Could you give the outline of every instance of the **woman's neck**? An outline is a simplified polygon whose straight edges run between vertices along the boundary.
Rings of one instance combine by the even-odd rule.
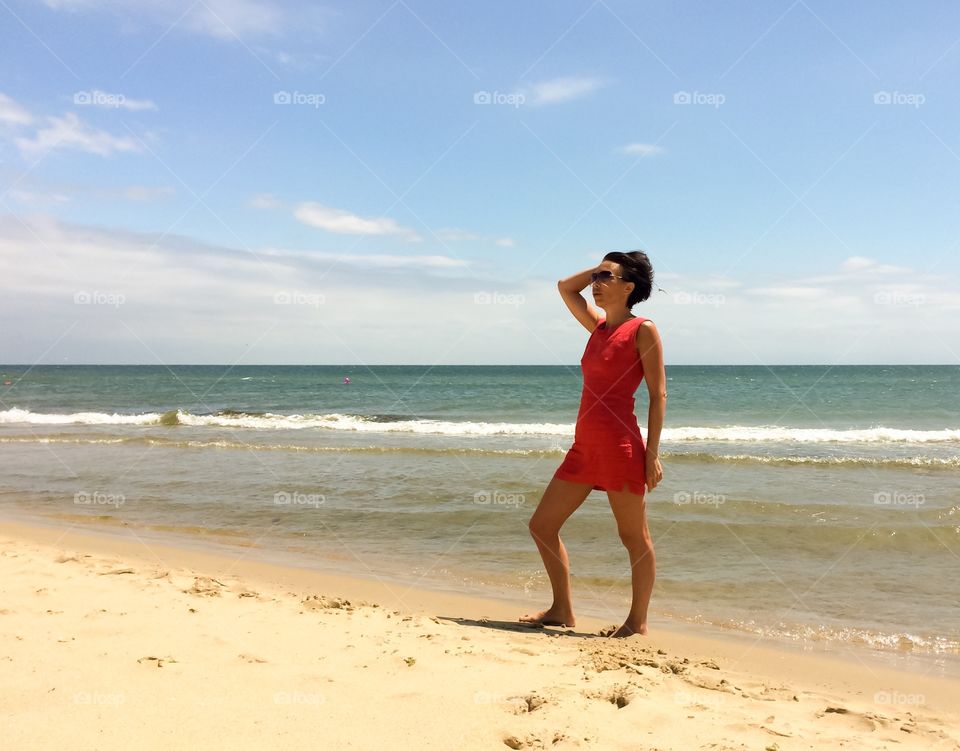
[[[626,321],[636,317],[626,310],[611,314],[607,314],[605,322],[608,327],[615,327]]]

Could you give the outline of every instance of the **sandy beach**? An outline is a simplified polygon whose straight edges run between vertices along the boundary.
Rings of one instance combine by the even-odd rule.
[[[581,618],[575,629],[532,630],[516,625],[516,608],[506,603],[414,589],[145,542],[133,534],[107,536],[67,527],[55,528],[4,520],[0,525],[0,719],[4,749],[222,748],[493,749],[501,748],[680,749],[960,749],[960,681],[895,670],[868,659],[851,659],[659,629],[647,637],[613,640],[597,635],[608,624]]]

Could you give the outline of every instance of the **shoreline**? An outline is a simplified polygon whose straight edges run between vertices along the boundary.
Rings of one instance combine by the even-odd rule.
[[[220,570],[234,559],[243,574],[261,580],[268,571],[274,581],[285,579],[304,585],[311,582],[338,587],[355,598],[370,598],[400,609],[413,602],[421,613],[427,611],[440,601],[464,609],[475,617],[494,612],[499,620],[515,621],[520,614],[548,604],[550,588],[528,597],[512,591],[480,586],[469,592],[453,583],[419,578],[412,587],[405,578],[373,571],[344,573],[342,564],[322,559],[307,559],[295,552],[253,545],[248,546],[229,539],[195,537],[145,526],[136,527],[126,522],[112,526],[95,519],[71,522],[53,516],[29,514],[0,510],[0,534],[11,524],[15,535],[46,543],[66,537],[80,537],[79,544],[120,555],[143,557],[144,549],[164,550],[164,560],[176,559],[188,567],[214,565]],[[650,629],[673,644],[683,640],[703,641],[703,652],[718,642],[733,651],[785,654],[797,659],[812,656],[883,670],[960,681],[960,657],[949,654],[929,654],[877,649],[867,645],[839,644],[812,640],[796,641],[726,628],[652,612]],[[588,630],[594,633],[618,623],[596,615],[596,610],[581,606],[577,619],[577,631]]]

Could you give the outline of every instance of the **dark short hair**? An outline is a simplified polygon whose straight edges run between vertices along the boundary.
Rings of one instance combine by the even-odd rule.
[[[629,296],[627,302],[628,309],[637,303],[647,300],[650,296],[653,288],[654,272],[649,258],[645,252],[639,250],[627,252],[608,252],[602,260],[616,262],[621,266],[625,281],[634,283],[634,287]]]

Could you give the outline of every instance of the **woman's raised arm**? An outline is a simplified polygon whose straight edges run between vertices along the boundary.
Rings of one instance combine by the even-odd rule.
[[[598,324],[602,316],[598,310],[588,303],[581,293],[584,288],[591,284],[591,274],[595,271],[595,267],[591,267],[569,277],[558,281],[558,289],[567,307],[574,316],[591,334]]]

